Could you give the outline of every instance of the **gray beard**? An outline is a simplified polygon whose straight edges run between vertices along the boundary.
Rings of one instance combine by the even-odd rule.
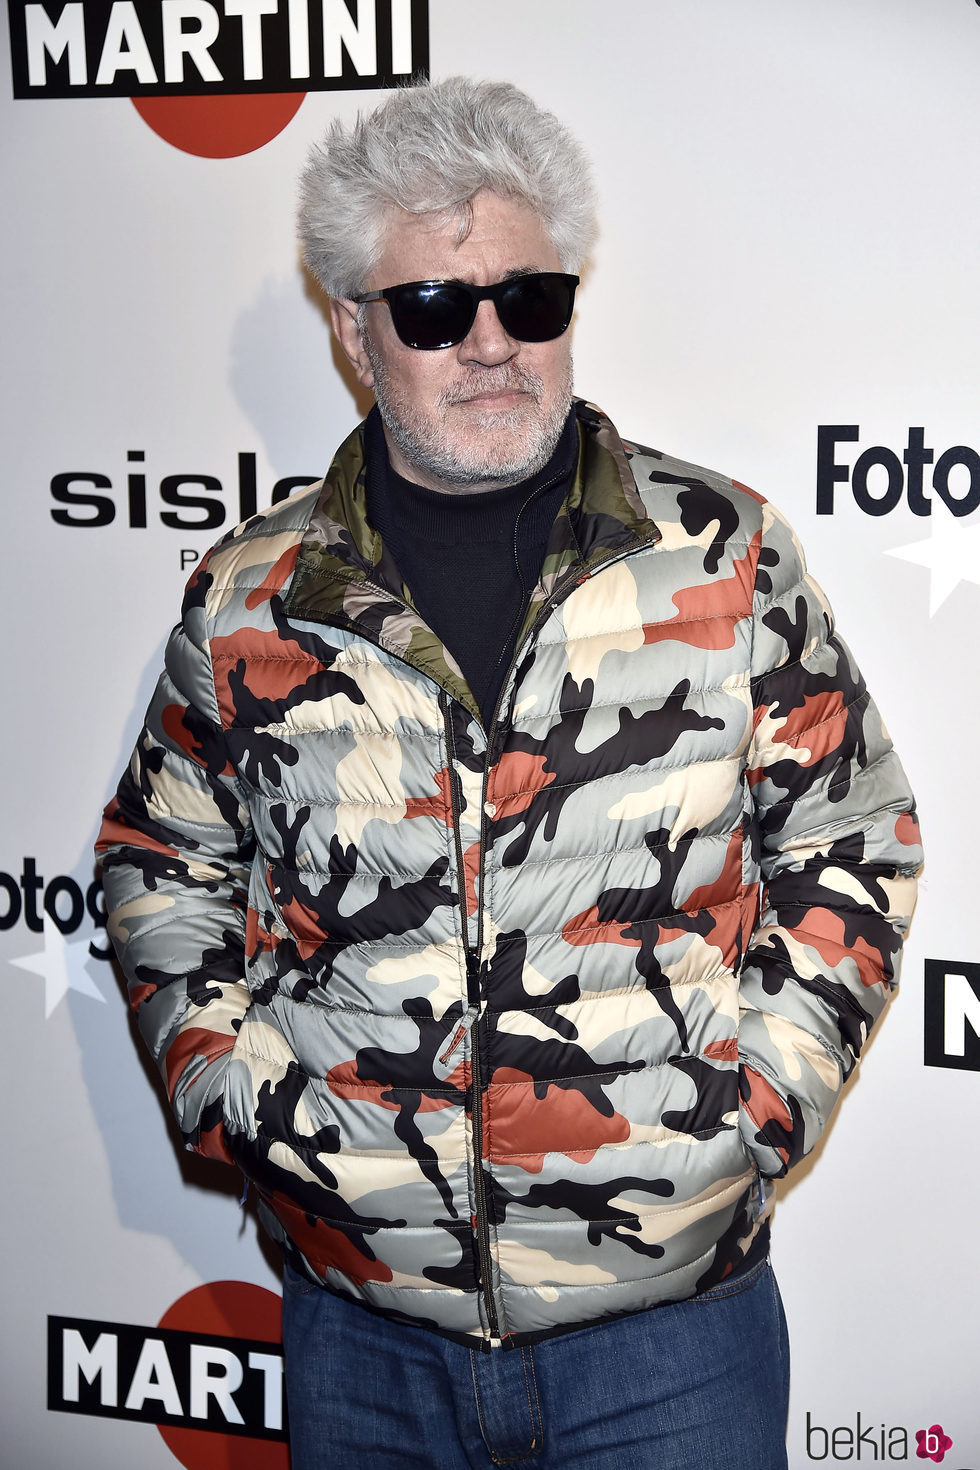
[[[490,454],[484,444],[467,444],[465,434],[455,434],[443,424],[433,422],[394,392],[383,362],[365,336],[365,345],[373,370],[375,399],[387,432],[409,464],[426,476],[454,490],[504,488],[532,477],[546,465],[555,451],[570,409],[572,392],[571,368],[550,412],[540,411],[545,387],[540,377],[516,362],[480,370],[470,370],[464,382],[444,391],[435,404],[436,413],[472,395],[514,388],[528,394],[538,412],[527,406],[516,407],[505,415],[492,414],[492,425],[504,438]],[[479,430],[480,420],[470,421]]]

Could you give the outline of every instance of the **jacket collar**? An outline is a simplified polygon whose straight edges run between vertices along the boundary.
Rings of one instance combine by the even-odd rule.
[[[294,576],[284,599],[286,615],[299,620],[338,624],[359,633],[427,674],[479,718],[478,705],[451,653],[421,617],[378,533],[368,522],[363,423],[341,445],[326,476],[301,545]],[[552,528],[539,580],[532,592],[518,644],[523,640],[544,603],[558,599],[608,560],[660,540],[660,532],[643,507],[621,440],[610,420],[594,405],[574,399],[579,435],[579,456],[570,492]]]

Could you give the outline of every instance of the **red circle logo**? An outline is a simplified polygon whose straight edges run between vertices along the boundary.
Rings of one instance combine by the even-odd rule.
[[[296,114],[305,97],[305,92],[259,93],[228,96],[135,97],[131,99],[138,113],[155,133],[176,148],[201,157],[222,158],[241,156],[262,147],[281,132]]]
[[[237,1281],[219,1281],[205,1284],[190,1291],[176,1301],[161,1318],[158,1327],[208,1335],[256,1340],[279,1346],[281,1342],[281,1299],[277,1294],[253,1284]],[[161,1424],[157,1426],[168,1448],[186,1470],[289,1470],[290,1460],[288,1446],[285,1442]]]

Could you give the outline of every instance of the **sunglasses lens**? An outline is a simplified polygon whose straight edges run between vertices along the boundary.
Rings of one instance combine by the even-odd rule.
[[[451,282],[434,281],[404,284],[385,291],[396,333],[407,346],[423,350],[436,350],[456,345],[466,337],[473,325],[480,300],[487,296],[493,300],[505,331],[515,339],[526,342],[541,342],[555,339],[567,329],[572,315],[577,277],[556,273],[532,273],[486,288],[473,288]]]
[[[469,331],[475,316],[476,305],[467,292],[451,283],[434,282],[397,288],[388,296],[395,328],[404,344],[417,349],[432,350],[450,346],[462,341]]]
[[[526,342],[542,342],[557,338],[567,329],[572,315],[576,282],[576,278],[556,273],[538,273],[516,278],[506,285],[497,302],[498,313],[505,330],[513,337]]]

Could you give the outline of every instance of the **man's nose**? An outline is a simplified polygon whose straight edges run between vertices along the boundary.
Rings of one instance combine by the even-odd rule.
[[[458,360],[462,363],[473,366],[486,366],[502,364],[518,354],[520,343],[506,333],[493,302],[487,298],[478,304],[477,311],[472,327],[457,349]]]

